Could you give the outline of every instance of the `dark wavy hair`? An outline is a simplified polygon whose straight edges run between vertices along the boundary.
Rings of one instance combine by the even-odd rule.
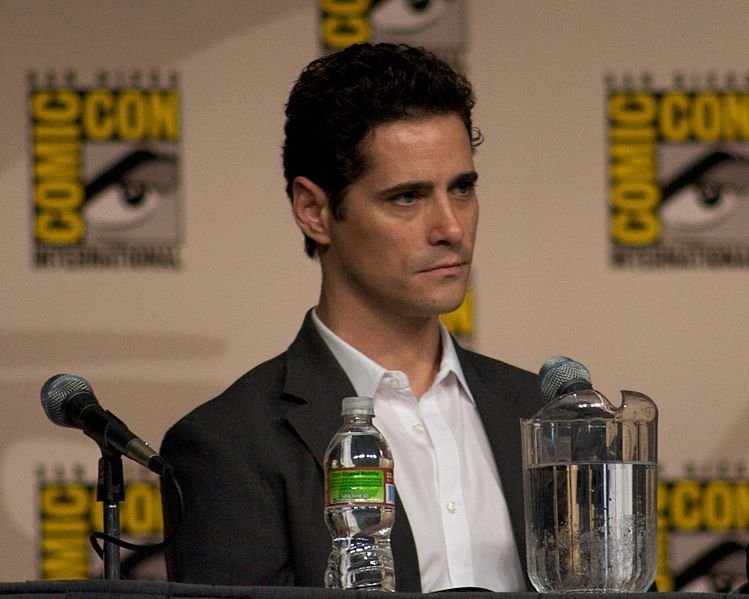
[[[471,113],[475,100],[471,85],[465,78],[429,51],[401,44],[357,44],[313,61],[302,72],[293,87],[286,106],[285,141],[283,148],[283,164],[287,195],[292,199],[292,183],[297,176],[306,176],[327,192],[334,218],[343,219],[344,209],[343,201],[347,189],[364,171],[367,166],[361,142],[375,126],[397,120],[452,113],[457,114],[464,123],[474,149],[482,140],[480,131],[472,126]],[[316,242],[305,235],[305,251],[310,257],[316,253]]]

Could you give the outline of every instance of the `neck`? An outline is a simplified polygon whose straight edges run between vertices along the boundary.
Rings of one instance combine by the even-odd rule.
[[[340,309],[323,292],[316,312],[321,321],[343,340],[388,370],[398,370],[405,373],[417,398],[429,389],[438,371],[442,353],[438,315],[422,317],[406,317],[383,312],[363,306],[349,304]]]

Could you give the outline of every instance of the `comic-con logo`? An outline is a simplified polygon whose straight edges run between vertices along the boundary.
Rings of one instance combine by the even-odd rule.
[[[640,90],[611,91],[608,98],[609,228],[612,244],[612,263],[618,266],[738,266],[749,267],[749,94],[732,89],[716,90],[713,83],[709,88],[686,90],[680,88],[662,91]]]
[[[441,46],[450,41],[445,39],[445,31],[440,29],[446,21],[459,21],[462,14],[462,0],[319,0],[321,21],[320,38],[323,48],[330,50],[338,50],[353,44],[364,42],[391,41],[406,41],[402,36],[418,36],[421,45],[429,47],[436,45]],[[454,45],[462,45],[462,39],[456,39],[450,42]]]
[[[53,79],[39,86],[34,76],[30,93],[31,146],[33,170],[33,229],[36,265],[44,267],[125,266],[177,266],[180,237],[179,170],[180,110],[175,77],[165,86],[139,84],[140,77],[133,77],[133,81],[106,86],[106,76],[100,76],[100,83],[90,88],[76,86],[69,77],[60,85]]]

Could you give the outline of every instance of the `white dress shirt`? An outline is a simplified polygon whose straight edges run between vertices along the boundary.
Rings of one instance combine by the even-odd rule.
[[[313,321],[324,340],[350,379],[358,395],[374,398],[375,425],[387,440],[393,454],[395,484],[411,525],[418,556],[422,592],[461,587],[478,587],[496,591],[525,591],[523,576],[507,507],[488,440],[447,330],[441,324],[442,355],[440,369],[430,389],[419,399],[415,397],[405,372],[388,371],[338,337],[324,325],[313,311]]]

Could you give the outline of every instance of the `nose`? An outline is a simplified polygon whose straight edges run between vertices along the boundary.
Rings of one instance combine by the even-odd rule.
[[[433,204],[430,216],[429,242],[433,245],[454,245],[460,243],[464,238],[466,226],[463,220],[464,216],[456,207],[448,196],[440,198],[436,198]]]

